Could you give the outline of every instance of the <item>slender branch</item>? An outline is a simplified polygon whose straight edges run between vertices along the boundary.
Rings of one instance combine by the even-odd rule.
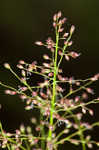
[[[58,72],[57,67],[57,61],[58,49],[59,35],[59,33],[57,27],[56,28],[56,48],[55,53],[54,66],[54,71],[53,84],[53,93],[51,103],[50,117],[50,126],[53,126],[53,114],[55,105],[56,93],[56,80],[57,70]],[[51,140],[52,138],[52,131],[53,130],[49,129],[48,140]]]

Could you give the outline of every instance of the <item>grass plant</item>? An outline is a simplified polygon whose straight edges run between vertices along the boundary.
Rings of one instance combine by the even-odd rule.
[[[55,31],[55,37],[54,41],[50,36],[45,42],[37,41],[34,43],[39,46],[43,46],[50,51],[50,56],[46,54],[42,55],[44,60],[41,66],[35,61],[30,64],[24,61],[25,60],[20,60],[17,65],[21,72],[20,76],[17,75],[9,64],[7,63],[4,64],[4,67],[10,71],[16,78],[20,82],[20,86],[13,87],[2,82],[0,82],[0,86],[6,87],[5,93],[9,95],[18,95],[25,103],[25,109],[29,111],[30,110],[34,111],[35,110],[39,110],[39,116],[35,116],[35,118],[30,118],[32,125],[33,123],[33,128],[29,126],[25,127],[22,123],[19,128],[20,129],[16,129],[15,133],[9,133],[3,130],[2,123],[0,123],[0,141],[2,149],[15,150],[59,150],[59,145],[63,145],[69,142],[70,143],[80,147],[81,150],[87,150],[87,147],[93,149],[94,145],[99,146],[99,141],[94,141],[89,133],[95,126],[99,126],[99,122],[91,123],[85,122],[83,118],[87,115],[94,117],[94,111],[88,106],[99,103],[99,98],[90,99],[90,95],[95,95],[93,89],[89,87],[91,84],[99,79],[99,73],[86,79],[76,79],[70,75],[70,77],[64,76],[64,73],[62,69],[62,62],[64,58],[67,61],[78,58],[81,54],[73,51],[69,48],[73,43],[71,39],[75,29],[75,25],[72,25],[69,31],[65,31],[64,26],[65,22],[67,22],[67,18],[62,18],[62,13],[60,11],[53,16],[53,27]],[[33,74],[37,75],[41,78],[43,78],[43,82],[38,82],[35,86],[29,84],[29,80]]]

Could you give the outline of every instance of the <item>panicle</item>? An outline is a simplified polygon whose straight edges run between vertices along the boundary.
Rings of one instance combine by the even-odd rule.
[[[35,118],[31,118],[30,120],[33,125],[35,131],[34,135],[32,132],[32,128],[29,126],[25,128],[23,124],[20,126],[20,130],[16,130],[15,135],[13,133],[12,135],[8,134],[4,131],[4,141],[0,143],[0,146],[3,145],[2,148],[6,148],[7,144],[10,144],[10,141],[6,138],[10,138],[11,135],[14,141],[16,140],[14,145],[16,150],[20,150],[21,144],[24,146],[24,142],[22,142],[21,137],[27,140],[33,150],[36,150],[36,144],[38,144],[37,150],[44,150],[38,146],[52,150],[58,148],[58,144],[64,144],[66,138],[61,136],[65,133],[67,138],[72,135],[77,135],[79,134],[79,129],[83,129],[81,130],[84,131],[88,129],[92,129],[94,124],[90,125],[83,121],[83,116],[87,114],[87,111],[93,118],[94,111],[86,105],[96,102],[94,103],[99,103],[99,97],[87,103],[87,99],[90,98],[89,95],[94,93],[93,89],[89,88],[89,84],[99,79],[99,73],[90,78],[84,80],[78,79],[80,80],[75,80],[75,78],[71,76],[66,78],[63,73],[61,64],[63,57],[68,61],[72,58],[77,58],[81,54],[74,51],[70,50],[69,46],[73,43],[71,39],[73,32],[74,34],[75,27],[76,26],[72,25],[68,34],[66,30],[63,34],[64,29],[63,25],[67,19],[62,17],[61,11],[57,12],[59,13],[54,14],[53,19],[53,27],[57,29],[55,29],[56,36],[54,41],[50,36],[43,44],[41,41],[36,41],[35,44],[40,46],[44,46],[52,51],[52,56],[45,54],[43,55],[44,61],[41,65],[38,65],[36,61],[35,61],[30,64],[26,63],[24,60],[20,60],[17,66],[20,70],[21,74],[21,77],[18,76],[13,72],[8,63],[5,63],[4,66],[5,68],[10,70],[21,82],[17,87],[17,89],[12,87],[8,85],[4,85],[4,84],[0,82],[1,85],[8,88],[5,92],[5,94],[13,95],[18,94],[23,102],[25,103],[25,110],[35,110],[35,108],[39,110],[38,112],[41,116],[39,119],[39,115],[34,114]],[[93,148],[89,135],[84,134],[85,139],[83,140],[76,139],[76,136],[72,139],[70,137],[68,141],[76,145],[78,145],[82,142],[88,146],[89,148]],[[35,74],[40,77],[40,81],[36,81],[36,86],[35,81],[31,83],[33,76],[35,79]],[[64,125],[63,129],[57,134],[57,127],[61,127],[59,126]],[[43,128],[44,132],[43,136],[40,134]],[[75,123],[75,117],[79,120]],[[43,143],[39,140],[43,140],[44,137],[44,146]],[[2,141],[2,131],[0,134]],[[99,142],[95,143],[99,146]],[[79,135],[82,136],[83,132]],[[60,41],[63,40],[63,43]],[[48,136],[45,135],[48,133]],[[0,108],[1,110],[1,103]],[[2,128],[1,124],[0,125]]]

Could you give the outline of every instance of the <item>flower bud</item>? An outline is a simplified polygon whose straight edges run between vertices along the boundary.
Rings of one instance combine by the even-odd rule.
[[[63,37],[65,38],[66,37],[70,34],[68,33],[64,33]]]
[[[19,64],[25,64],[25,63],[22,59],[21,61],[20,59]]]
[[[60,10],[57,15],[58,19],[62,16],[62,14]]]
[[[4,66],[6,69],[10,69],[10,65],[7,63],[5,63]]]
[[[16,66],[20,69],[23,69],[23,66],[20,64],[19,64]]]
[[[73,34],[75,29],[75,27],[76,26],[72,25],[70,30],[70,34]]]
[[[68,62],[70,59],[68,55],[65,55],[65,58]]]
[[[24,78],[26,76],[26,72],[23,70],[22,69],[21,73]]]
[[[57,19],[57,14],[54,14],[53,19],[55,22]]]
[[[53,22],[53,27],[56,28],[56,24],[57,23]]]
[[[44,44],[40,41],[36,41],[35,44],[41,46]]]
[[[58,32],[63,32],[64,28],[59,28]]]
[[[45,54],[43,56],[44,59],[49,60],[49,56]]]

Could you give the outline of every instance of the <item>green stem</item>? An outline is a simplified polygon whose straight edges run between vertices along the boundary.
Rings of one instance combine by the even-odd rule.
[[[8,150],[11,150],[9,144],[7,144],[7,146]]]
[[[26,139],[25,141],[26,149],[29,150],[30,150],[30,147]]]
[[[82,141],[86,141],[84,140],[84,136],[80,123],[80,119],[79,121],[75,115],[73,115],[72,111],[69,111],[70,114],[74,116],[74,120],[77,125],[78,123],[78,127],[80,128],[78,128],[80,140],[83,142],[81,142],[82,146],[82,150],[86,150],[86,144],[85,146],[86,143]]]
[[[40,128],[41,128],[41,137],[44,137],[45,135],[44,129],[44,125],[42,124]],[[43,140],[41,140],[41,146],[42,150],[45,149],[45,141]],[[40,111],[40,120],[44,120],[42,113],[42,108]]]
[[[82,142],[81,145],[82,143],[82,150],[86,150],[86,145],[85,144],[87,143],[83,142],[84,140],[84,136],[83,131],[82,131],[80,126],[79,125],[80,134],[80,138]]]
[[[57,68],[57,61],[58,49],[59,35],[58,30],[57,32],[57,27],[56,29],[56,48],[55,53],[54,66],[54,72],[53,83],[53,87],[52,94],[53,92],[51,103],[50,117],[50,126],[53,126],[53,114],[55,105],[56,93],[56,82]],[[51,141],[52,137],[52,131],[53,130],[49,129],[48,138],[49,141]]]

